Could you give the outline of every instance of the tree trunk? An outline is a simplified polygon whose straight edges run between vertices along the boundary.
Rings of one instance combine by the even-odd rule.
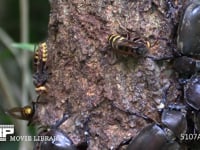
[[[159,122],[160,120],[157,108],[163,97],[164,90],[169,87],[167,94],[167,101],[174,101],[179,93],[176,86],[175,74],[171,70],[171,65],[168,61],[158,63],[149,58],[126,56],[117,54],[115,63],[110,63],[114,60],[113,56],[113,49],[109,47],[107,39],[110,34],[119,34],[131,39],[138,37],[142,37],[152,44],[146,55],[155,57],[172,56],[172,47],[175,37],[177,24],[179,17],[178,9],[180,5],[179,1],[141,0],[120,0],[116,1],[110,0],[52,0],[49,25],[49,34],[47,42],[48,50],[48,71],[50,75],[48,79],[47,86],[48,92],[41,95],[39,101],[44,101],[48,103],[38,106],[36,118],[40,121],[42,125],[52,125],[66,113],[69,115],[69,119],[63,123],[61,127],[68,135],[76,145],[88,140],[88,150],[100,150],[117,149],[120,143],[136,136],[147,123],[145,120],[127,112],[137,112],[147,116]],[[125,149],[125,145],[119,149]],[[184,3],[181,0],[181,7]],[[84,134],[88,131],[88,135]]]

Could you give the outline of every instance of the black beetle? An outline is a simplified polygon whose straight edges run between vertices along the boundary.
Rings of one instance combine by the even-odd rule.
[[[186,104],[190,107],[190,111],[192,112],[192,118],[191,118],[194,123],[194,126],[197,131],[200,132],[200,110],[199,112],[200,108],[200,75],[196,75],[192,76],[190,79],[189,78],[186,82],[184,86],[184,100]]]
[[[175,58],[174,66],[175,70],[180,74],[181,74],[185,76],[190,76],[194,74],[195,73],[200,71],[200,60],[198,60],[200,55],[200,20],[200,1],[196,0],[193,1],[193,2],[188,5],[184,13],[181,21],[178,28],[177,39],[177,44],[178,52],[181,57],[176,59]]]
[[[50,140],[44,141],[40,141],[35,143],[35,145],[34,150],[86,150],[88,146],[88,139],[85,139],[87,140],[76,145],[75,146],[72,140],[71,140],[65,132],[60,129],[59,130],[59,126],[69,118],[70,117],[66,114],[65,113],[63,117],[61,120],[57,121],[55,125],[52,125],[52,126],[48,128],[44,128],[39,134],[39,136],[49,137],[47,138]],[[87,138],[87,134],[85,132],[86,136]]]
[[[199,19],[200,21],[200,1],[198,0],[194,0],[186,9],[181,22],[179,26],[177,40],[177,46],[180,51],[183,55],[190,56],[196,56],[200,55],[200,27],[199,29],[200,24]]]
[[[164,57],[162,58],[155,58],[150,56],[146,56],[156,61],[163,60],[173,59],[174,61],[174,68],[179,74],[180,75],[187,78],[194,74],[200,71],[200,27],[199,29],[200,23],[200,1],[198,0],[193,0],[186,8],[182,17],[181,18],[177,33],[177,49],[179,50],[174,50],[173,56]]]
[[[178,74],[184,77],[189,77],[194,74],[195,74],[200,71],[200,60],[196,60],[196,59],[185,56],[181,56],[183,57],[179,57],[175,59],[173,66],[176,72],[180,73]]]
[[[186,133],[187,129],[187,122],[186,115],[185,106],[180,104],[174,104],[172,105],[168,105],[168,107],[163,110],[161,117],[161,124],[155,123],[155,122],[151,124],[146,127],[133,139],[129,145],[128,144],[127,150],[147,150],[145,149],[152,150],[178,150],[182,149],[178,142],[174,141],[179,138],[180,138],[181,134]]]
[[[72,141],[71,140],[62,130],[58,129],[51,129],[48,131],[43,131],[43,133],[40,133],[40,136],[46,136],[51,137],[51,136],[53,137],[54,135],[55,140],[51,141],[45,141],[41,142],[40,146],[40,150],[76,150],[76,148]]]
[[[184,87],[184,94],[185,98],[184,98],[186,103],[191,107],[196,110],[200,110],[200,77],[199,75],[195,75],[191,77],[187,82]]]
[[[44,132],[40,133],[40,136],[46,136],[51,137],[51,136],[55,138],[55,140],[51,141],[45,141],[41,142],[40,146],[40,150],[77,150],[75,146],[71,140],[63,131],[59,129],[55,129],[51,128],[48,132],[48,130],[46,131],[42,131]]]
[[[76,146],[74,145],[72,141],[62,130],[58,128],[62,123],[68,119],[68,115],[64,115],[63,118],[54,125],[49,128],[42,130],[39,134],[39,136],[43,136],[52,137],[53,140],[45,141],[36,142],[34,149],[35,150],[77,150]]]

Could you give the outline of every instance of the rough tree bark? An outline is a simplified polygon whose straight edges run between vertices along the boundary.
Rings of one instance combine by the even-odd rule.
[[[136,31],[138,36],[145,37],[152,45],[147,54],[157,57],[172,55],[172,45],[174,38],[176,28],[179,18],[179,12],[177,8],[185,6],[185,2],[176,0],[175,1],[147,0],[74,0],[52,0],[49,25],[49,35],[47,40],[48,50],[48,70],[50,74],[48,81],[48,93],[42,94],[39,100],[47,102],[46,104],[38,106],[36,116],[42,125],[49,125],[53,124],[62,117],[65,112],[69,114],[69,118],[61,127],[69,136],[75,144],[83,142],[87,139],[84,134],[87,129],[88,133],[89,150],[101,150],[116,149],[121,142],[137,135],[148,123],[142,119],[126,112],[139,112],[146,115],[159,122],[159,116],[157,111],[157,107],[162,99],[164,89],[169,88],[167,96],[167,101],[175,101],[178,94],[177,85],[174,72],[171,69],[171,64],[167,62],[158,63],[148,58],[138,58],[118,56],[124,59],[120,59],[114,64],[109,63],[112,58],[110,54],[112,50],[108,48],[107,37],[113,33],[118,33],[122,35],[128,35],[133,39]],[[125,149],[125,145],[120,149]]]

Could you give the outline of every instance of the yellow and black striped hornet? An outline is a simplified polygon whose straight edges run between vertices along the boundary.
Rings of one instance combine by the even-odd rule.
[[[36,102],[32,102],[32,106],[28,105],[23,107],[15,107],[10,109],[6,111],[6,115],[7,114],[17,119],[26,120],[28,121],[28,127],[32,122],[33,115],[35,114],[36,104]]]
[[[150,48],[150,43],[139,37],[140,38],[136,38],[132,40],[129,40],[122,36],[115,34],[111,34],[108,38],[108,42],[112,49],[115,50],[116,53],[119,53],[123,55],[138,56],[142,56],[147,53],[149,46]]]
[[[44,43],[40,43],[36,51],[35,52],[34,59],[34,63],[35,73],[33,75],[33,82],[35,86],[35,91],[38,92],[43,92],[41,91],[46,92],[47,90],[45,86],[44,86],[47,81],[48,77],[47,68],[47,61],[48,53],[47,46],[46,42],[42,42]]]
[[[40,63],[45,64],[47,61],[48,51],[47,50],[47,46],[46,42],[42,42],[44,43],[40,43],[36,51],[35,50],[34,61],[34,65],[37,67]]]

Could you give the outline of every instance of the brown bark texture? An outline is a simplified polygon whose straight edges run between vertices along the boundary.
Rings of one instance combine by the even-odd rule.
[[[126,56],[118,54],[113,58],[113,49],[109,47],[107,38],[111,34],[119,34],[129,38],[142,37],[151,43],[151,47],[148,50],[147,55],[156,57],[171,56],[175,41],[177,24],[180,18],[180,13],[183,6],[185,6],[186,2],[175,0],[168,1],[156,0],[56,0],[52,0],[49,22],[49,35],[47,40],[48,52],[48,72],[50,73],[47,84],[47,88],[48,92],[41,95],[38,101],[45,101],[45,104],[38,105],[35,117],[43,125],[51,125],[61,118],[65,112],[69,115],[68,120],[64,122],[60,128],[71,138],[75,145],[88,140],[88,150],[100,150],[117,149],[122,142],[136,136],[148,123],[143,118],[132,115],[127,112],[137,112],[160,122],[160,117],[156,107],[162,102],[164,90],[169,88],[167,94],[167,101],[175,101],[179,93],[176,75],[172,69],[170,61],[166,61],[156,62],[149,58]],[[112,59],[116,59],[115,63],[111,63]],[[120,149],[125,149],[126,145],[119,148]],[[84,134],[88,131],[88,135]]]

